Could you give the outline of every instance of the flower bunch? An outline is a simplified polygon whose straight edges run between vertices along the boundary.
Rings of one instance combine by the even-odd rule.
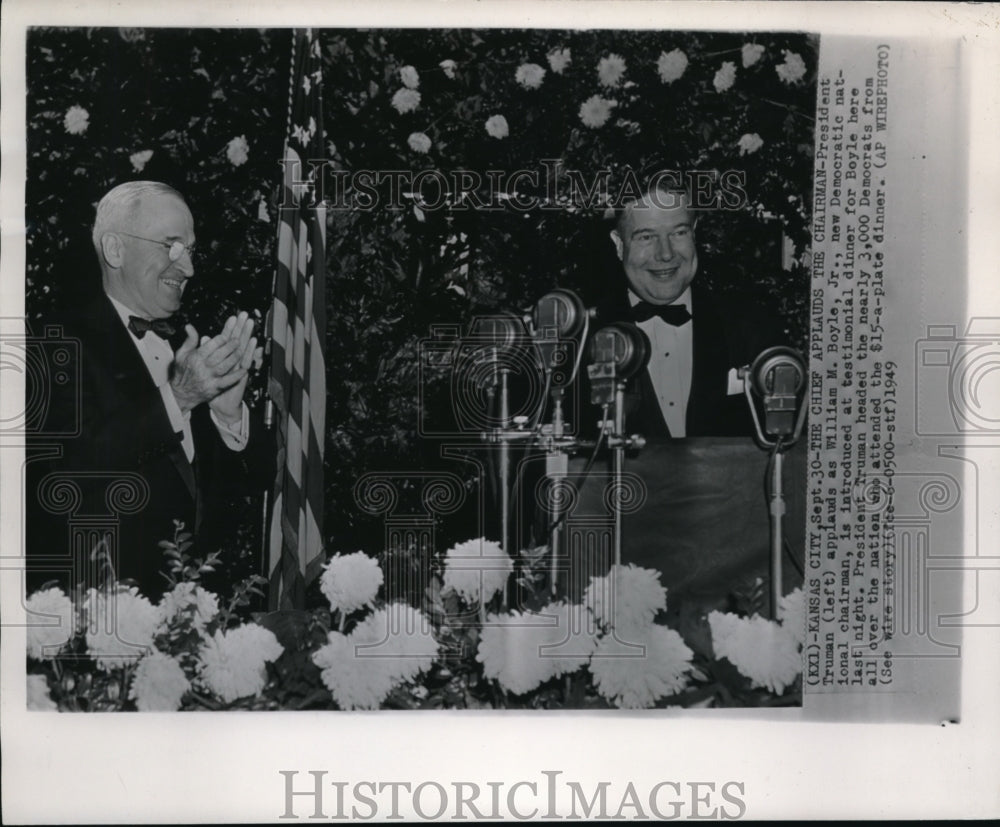
[[[639,567],[632,563],[625,565],[614,565],[606,576],[592,579],[584,593],[583,601],[600,624],[607,630],[614,628],[631,630],[650,625],[658,613],[666,609],[667,591],[659,582],[660,574],[656,570]]]
[[[783,50],[783,54],[784,58],[783,62],[775,67],[776,72],[783,83],[791,85],[799,83],[806,73],[807,69],[804,61],[800,55],[794,52],[787,50]]]
[[[438,644],[431,631],[428,620],[420,611],[402,603],[393,603],[370,614],[348,636],[335,630],[329,633],[325,644],[312,654],[312,662],[320,668],[322,681],[341,709],[377,709],[395,687],[429,669],[438,653]]]
[[[136,663],[143,655],[152,650],[155,635],[161,623],[162,616],[160,608],[153,605],[133,587],[119,587],[100,591],[92,589],[88,592],[84,605],[84,615],[86,619],[86,641],[89,655],[94,658],[99,669],[106,671],[115,670]]]
[[[249,145],[244,134],[233,138],[228,143],[226,149],[226,155],[231,164],[235,167],[241,166],[247,162],[249,154]]]
[[[717,92],[722,92],[726,91],[733,86],[736,76],[736,65],[731,61],[725,61],[714,75],[713,84]]]
[[[642,708],[652,706],[658,699],[678,692],[686,686],[693,654],[676,631],[653,623],[657,614],[667,607],[667,591],[659,582],[659,572],[630,564],[613,566],[606,577],[593,578],[584,595],[584,603],[605,630],[591,659],[589,668],[598,692],[619,707]]]
[[[142,658],[136,668],[129,694],[129,698],[135,701],[137,709],[141,711],[175,711],[180,708],[182,698],[190,688],[190,683],[182,667],[176,659],[162,652],[156,651]]]
[[[359,551],[348,555],[337,553],[326,563],[320,578],[320,589],[329,601],[332,610],[347,614],[368,605],[372,605],[383,582],[383,573],[376,560],[363,552]]]
[[[502,139],[508,136],[509,132],[509,128],[507,120],[503,115],[496,114],[489,117],[485,123],[485,127],[487,134],[496,139]]]
[[[689,62],[685,53],[676,47],[670,53],[662,52],[657,62],[657,70],[662,83],[667,84],[672,83],[681,77],[686,70]]]
[[[541,86],[546,72],[540,65],[533,63],[527,63],[519,66],[515,73],[515,81],[525,89],[536,89]]]
[[[496,680],[506,690],[515,694],[530,692],[549,679],[573,672],[588,663],[597,646],[596,630],[587,612],[579,605],[555,602],[536,612],[522,612],[515,610],[502,615],[491,614],[483,626],[476,658],[482,664],[485,676]]]
[[[754,686],[765,687],[779,695],[792,683],[801,671],[801,644],[804,637],[804,603],[801,590],[797,590],[780,602],[780,622],[770,621],[755,614],[748,619],[734,614],[714,611],[708,616],[713,648],[717,657],[729,660],[741,674],[750,679]]]
[[[602,127],[610,117],[612,109],[617,106],[617,102],[613,100],[604,98],[598,95],[593,95],[581,104],[579,111],[579,117],[585,126],[594,129]]]
[[[202,633],[218,614],[219,610],[218,597],[197,584],[185,581],[179,583],[162,597],[160,604],[160,625],[163,630],[171,625],[188,622],[197,632]]]
[[[444,587],[458,593],[468,604],[487,603],[494,595],[503,590],[513,569],[513,562],[497,542],[481,538],[458,544],[447,551],[445,556]]]
[[[28,656],[37,660],[54,657],[63,646],[70,641],[75,632],[74,624],[75,613],[71,600],[58,588],[50,588],[31,595],[25,605],[28,618],[28,623],[26,632]]]
[[[569,48],[556,48],[547,53],[547,60],[552,71],[557,74],[562,74],[572,61],[571,52]]]
[[[623,708],[648,708],[660,698],[675,694],[687,686],[687,674],[690,670],[693,653],[684,643],[680,635],[672,629],[651,623],[630,629],[623,635],[614,633],[603,636],[590,662],[590,670],[599,693]]]
[[[266,663],[276,660],[284,650],[271,631],[251,623],[226,631],[217,631],[199,650],[199,677],[207,689],[227,703],[262,692],[267,682]]]

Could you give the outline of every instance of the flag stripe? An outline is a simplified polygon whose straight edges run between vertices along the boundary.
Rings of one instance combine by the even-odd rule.
[[[277,256],[271,324],[271,372],[269,388],[275,407],[279,445],[279,468],[276,481],[270,542],[271,608],[303,608],[304,589],[325,558],[323,547],[323,459],[326,393],[325,372],[325,211],[314,202],[305,161],[324,158],[320,53],[311,29],[294,31],[288,129],[277,239]]]

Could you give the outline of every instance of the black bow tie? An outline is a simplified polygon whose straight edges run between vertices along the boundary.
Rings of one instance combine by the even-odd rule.
[[[692,316],[686,306],[679,304],[655,305],[645,301],[641,301],[631,308],[633,322],[640,323],[648,320],[658,315],[666,323],[675,326],[680,326],[691,320]]]
[[[134,315],[129,317],[128,328],[137,338],[141,339],[145,336],[146,332],[151,331],[162,339],[166,340],[175,333],[175,328],[165,319],[156,319],[151,321]]]

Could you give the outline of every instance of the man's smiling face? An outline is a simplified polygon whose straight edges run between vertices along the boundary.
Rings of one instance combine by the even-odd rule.
[[[673,192],[656,191],[645,195],[642,200],[626,208],[617,227],[611,234],[632,290],[641,299],[656,305],[670,304],[677,300],[690,284],[697,272],[697,253],[695,245],[695,221],[686,196]]]
[[[113,289],[108,292],[135,312],[150,318],[167,318],[180,308],[186,281],[195,274],[189,253],[185,252],[175,261],[170,260],[167,247],[157,241],[169,243],[179,241],[188,247],[194,244],[194,231],[192,215],[183,201],[169,194],[146,195],[130,227],[124,228],[119,236],[123,246],[121,267],[113,277]],[[129,237],[126,232],[143,238]]]

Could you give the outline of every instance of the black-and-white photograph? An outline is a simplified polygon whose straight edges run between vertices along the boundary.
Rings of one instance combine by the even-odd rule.
[[[61,0],[10,0],[2,10],[0,329],[0,718],[5,823],[415,819],[660,819],[995,815],[999,598],[997,532],[1000,296],[990,282],[1000,164],[980,125],[995,95],[997,14],[971,5],[845,3],[452,2],[367,9],[336,2],[239,10],[179,0],[169,9],[87,10]]]
[[[26,312],[32,330],[45,334],[52,390],[41,402],[27,465],[28,613],[68,620],[29,630],[29,703],[69,710],[602,708],[785,706],[801,704],[805,453],[797,449],[804,422],[818,37],[801,33],[496,29],[366,30],[35,28],[28,33],[28,146]]]

